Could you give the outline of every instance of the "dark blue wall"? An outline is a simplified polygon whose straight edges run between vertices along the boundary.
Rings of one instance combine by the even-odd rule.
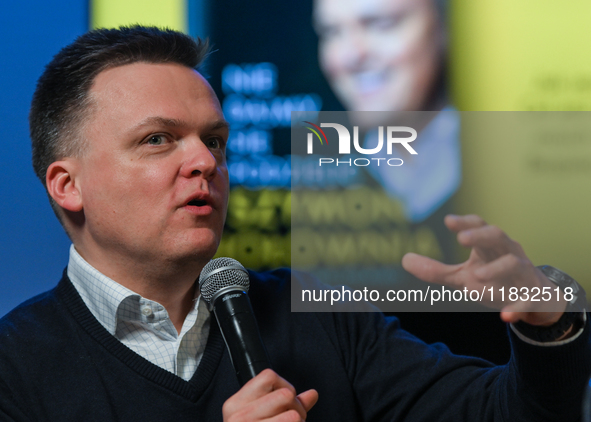
[[[46,64],[59,49],[87,30],[88,24],[88,5],[86,0],[4,1],[0,17],[0,125],[3,140],[0,156],[0,317],[24,300],[55,286],[67,262],[69,242],[50,207],[44,189],[34,174],[31,164],[27,116],[31,98],[37,80]]]

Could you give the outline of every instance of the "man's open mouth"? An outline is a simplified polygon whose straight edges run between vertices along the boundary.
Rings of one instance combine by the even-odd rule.
[[[207,201],[199,199],[194,199],[190,201],[189,201],[187,205],[190,206],[197,206],[199,207],[207,205]]]

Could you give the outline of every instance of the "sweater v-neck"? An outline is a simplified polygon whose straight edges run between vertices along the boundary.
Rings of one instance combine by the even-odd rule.
[[[187,381],[147,360],[130,349],[109,333],[91,313],[65,273],[56,290],[57,296],[71,313],[78,325],[89,335],[106,349],[106,351],[141,376],[192,402],[196,402],[211,383],[225,351],[224,342],[217,323],[212,323],[203,356],[193,377]]]

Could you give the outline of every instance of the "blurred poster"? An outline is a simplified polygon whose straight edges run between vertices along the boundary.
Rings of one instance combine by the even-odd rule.
[[[447,100],[445,81],[446,36],[444,3],[431,0],[318,0],[294,4],[266,1],[251,3],[238,2],[210,3],[212,53],[206,73],[222,101],[225,115],[232,125],[232,136],[229,146],[229,160],[232,188],[226,235],[219,255],[235,256],[249,266],[259,268],[290,264],[291,218],[290,177],[330,197],[348,190],[357,191],[361,180],[370,180],[371,190],[367,192],[374,206],[383,205],[396,212],[389,219],[395,219],[399,239],[395,254],[375,269],[381,274],[390,273],[384,282],[401,281],[408,277],[399,264],[404,252],[414,251],[447,261],[454,261],[454,239],[443,225],[443,215],[453,210],[452,202],[461,180],[458,115]],[[290,111],[337,111],[348,110],[350,121],[359,128],[360,143],[367,148],[377,142],[377,126],[396,120],[401,113],[425,110],[431,111],[421,123],[416,145],[421,154],[406,160],[395,176],[380,168],[356,168],[344,173],[313,171],[306,157],[291,156],[290,145]],[[357,273],[343,271],[343,283],[357,284],[362,277]],[[320,220],[331,226],[331,216],[317,221],[311,219],[309,229],[317,231]],[[312,214],[319,215],[323,212],[319,209]]]

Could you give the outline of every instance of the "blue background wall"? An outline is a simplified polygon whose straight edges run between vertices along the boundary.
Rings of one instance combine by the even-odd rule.
[[[0,18],[0,124],[3,134],[3,141],[0,156],[0,279],[0,316],[4,314],[21,302],[35,294],[48,290],[56,284],[67,262],[69,242],[50,207],[44,189],[32,170],[27,115],[36,81],[51,58],[59,49],[87,30],[88,26],[88,3],[84,0],[4,1]]]

